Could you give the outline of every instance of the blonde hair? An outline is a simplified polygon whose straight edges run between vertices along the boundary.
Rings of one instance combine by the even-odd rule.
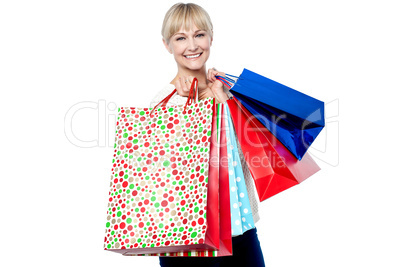
[[[177,3],[170,8],[167,12],[164,19],[161,32],[164,39],[166,43],[169,43],[170,38],[181,29],[184,25],[184,29],[188,31],[192,25],[194,23],[197,28],[206,31],[212,38],[213,34],[213,26],[210,18],[207,12],[201,7],[196,4],[192,3]]]

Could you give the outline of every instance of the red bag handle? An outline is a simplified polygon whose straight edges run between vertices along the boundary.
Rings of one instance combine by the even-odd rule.
[[[186,103],[184,107],[184,111],[185,110],[187,106],[192,104],[196,102],[198,99],[198,79],[196,78],[194,78],[191,85],[189,95]],[[172,92],[154,107],[151,111],[150,115],[152,115],[154,111],[158,106],[165,107],[168,102],[173,95],[177,92],[177,91],[176,87]]]

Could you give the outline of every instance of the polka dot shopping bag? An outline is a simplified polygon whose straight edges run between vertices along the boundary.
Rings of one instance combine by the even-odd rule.
[[[225,123],[227,155],[228,163],[227,165],[228,169],[230,192],[230,200],[231,222],[232,235],[240,235],[249,230],[255,227],[246,185],[241,163],[234,129],[227,104],[224,104],[225,115],[224,117]]]
[[[219,219],[219,166],[210,163],[210,159],[218,157],[216,126],[216,109],[213,97],[197,101],[197,82],[195,78],[186,106],[176,106],[166,107],[167,102],[174,92],[161,102],[161,106],[153,109],[145,108],[125,107],[119,108],[118,115],[107,214],[104,249],[126,255],[140,255],[154,253],[174,253],[186,251],[201,251],[208,256],[208,250],[214,256],[218,255],[220,238]]]

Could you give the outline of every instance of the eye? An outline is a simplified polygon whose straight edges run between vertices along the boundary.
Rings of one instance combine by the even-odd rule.
[[[199,34],[195,37],[204,37],[206,35],[203,33]]]
[[[184,37],[180,37],[175,40],[178,41],[184,40]]]

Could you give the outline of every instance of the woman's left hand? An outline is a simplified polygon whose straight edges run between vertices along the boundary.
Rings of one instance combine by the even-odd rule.
[[[208,70],[207,77],[208,82],[209,80],[208,86],[212,92],[215,98],[217,99],[218,103],[223,103],[228,99],[229,99],[226,93],[224,92],[223,87],[223,83],[217,79],[216,80],[216,76],[220,76],[225,77],[225,73],[218,71],[214,68]]]

